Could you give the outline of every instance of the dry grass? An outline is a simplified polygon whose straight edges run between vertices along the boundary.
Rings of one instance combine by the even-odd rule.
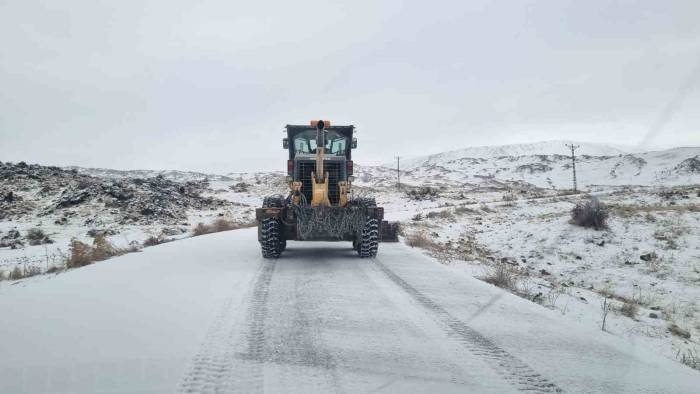
[[[685,365],[697,370],[700,370],[700,358],[696,352],[688,348],[683,354],[679,354],[680,362]]]
[[[434,219],[438,218],[443,219],[453,219],[454,215],[451,211],[447,210],[444,210],[440,211],[432,211],[426,214],[426,218],[430,219]]]
[[[690,228],[686,225],[678,221],[665,221],[659,226],[661,227],[654,232],[653,237],[658,240],[666,242],[666,249],[678,249],[678,245],[677,240],[684,235],[690,233]]]
[[[406,242],[409,246],[421,248],[431,250],[437,250],[443,246],[439,242],[434,241],[425,234],[425,232],[419,232],[408,235],[406,238]]]
[[[680,204],[674,205],[655,204],[647,205],[635,205],[613,204],[609,205],[610,212],[618,217],[627,218],[644,215],[645,220],[650,221],[654,221],[652,213],[666,213],[673,212],[677,213],[700,212],[700,205],[693,203],[681,205]]]
[[[480,207],[480,209],[484,212],[489,213],[493,213],[496,211],[484,203],[482,203]]]
[[[256,222],[241,223],[235,222],[220,218],[209,224],[199,223],[197,225],[192,231],[192,236],[198,236],[213,233],[232,230],[252,227],[256,226]]]
[[[169,242],[169,240],[162,235],[156,236],[150,235],[147,239],[143,241],[143,247],[149,247],[158,245],[164,243]]]
[[[9,273],[6,279],[10,280],[17,280],[34,276],[41,274],[41,269],[37,266],[28,265],[23,267],[20,265],[16,265]],[[0,272],[0,280],[5,279],[4,272]]]
[[[636,319],[639,312],[639,306],[637,303],[633,302],[624,302],[620,308],[620,312],[624,315],[632,319]]]
[[[138,251],[138,247],[120,248],[115,247],[107,238],[104,234],[97,234],[94,239],[92,246],[75,239],[71,240],[70,249],[70,255],[67,259],[66,264],[66,268],[76,268],[91,264],[97,261],[102,261],[112,257]]]
[[[429,200],[431,201],[440,196],[440,191],[436,188],[428,186],[420,186],[422,187],[412,188],[406,191],[406,195],[408,199],[418,201],[424,201]]]
[[[476,213],[476,211],[472,209],[465,206],[459,206],[455,208],[454,209],[454,214],[457,215],[462,215],[467,214]]]
[[[9,273],[8,279],[13,280],[20,279],[24,277],[23,272],[19,266],[15,266],[13,270]]]
[[[680,327],[674,323],[672,323],[668,328],[669,332],[673,333],[672,334],[685,339],[689,339],[691,335],[689,331],[684,329]]]
[[[512,202],[517,200],[517,198],[516,194],[512,191],[508,191],[502,195],[502,201],[508,202]]]
[[[517,282],[517,273],[514,268],[506,264],[500,263],[495,266],[487,275],[481,278],[484,281],[501,288],[509,290],[515,293],[518,293]]]
[[[55,265],[48,268],[45,273],[48,274],[56,273],[62,270],[62,268]]]

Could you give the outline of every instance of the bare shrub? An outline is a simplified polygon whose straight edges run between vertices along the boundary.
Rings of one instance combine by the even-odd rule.
[[[120,250],[116,249],[104,234],[99,234],[93,239],[92,254],[92,261],[101,261],[116,255],[123,254]]]
[[[24,246],[24,244],[21,239],[20,240],[21,235],[19,231],[15,229],[11,229],[5,235],[0,238],[0,247],[8,247],[14,249],[20,248]]]
[[[48,244],[52,244],[54,240],[51,240],[47,234],[45,234],[43,230],[39,228],[33,228],[28,230],[25,236],[29,244],[33,246],[37,245]]]
[[[46,271],[47,274],[50,274],[59,272],[61,269],[61,267],[57,266],[54,265],[54,266],[49,267]]]
[[[608,209],[595,197],[590,197],[588,200],[577,203],[571,212],[571,223],[583,227],[591,227],[598,231],[607,228]]]
[[[442,219],[448,219],[453,218],[454,215],[448,210],[443,210],[441,211],[432,211],[426,214],[426,218],[431,219],[441,218]]]
[[[574,189],[561,189],[563,190],[558,190],[556,194],[558,196],[565,196],[578,194],[578,192],[573,190]]]
[[[423,215],[421,213],[417,213],[410,219],[413,221],[421,221],[423,219]]]
[[[510,266],[506,264],[500,263],[495,266],[487,275],[481,279],[486,282],[501,288],[506,289],[513,291],[517,291],[517,274],[514,269]]]
[[[92,238],[94,238],[97,236],[101,234],[105,236],[112,236],[117,234],[118,232],[113,229],[100,229],[94,228],[87,231],[86,235]]]
[[[161,244],[166,243],[171,241],[171,239],[167,239],[163,234],[161,234],[157,236],[152,235],[147,238],[147,239],[143,241],[143,247],[148,247],[155,246]]]
[[[513,202],[517,200],[517,198],[516,194],[512,191],[508,191],[502,195],[502,201],[509,202]]]
[[[691,349],[687,349],[680,357],[680,362],[685,365],[697,370],[700,370],[700,358],[697,353]]]
[[[228,187],[235,192],[239,193],[248,192],[251,185],[244,182],[239,182],[235,184]]]
[[[198,236],[206,234],[211,233],[211,231],[209,231],[209,227],[203,223],[199,222],[193,229],[192,232],[192,236]]]
[[[633,302],[624,302],[620,308],[620,312],[624,315],[632,319],[636,319],[639,311],[639,306],[637,303]]]
[[[252,227],[256,225],[255,222],[245,223],[240,223],[227,220],[223,218],[220,218],[209,224],[199,223],[197,225],[192,231],[192,236],[198,236],[213,233],[244,228]]]
[[[91,248],[89,245],[77,240],[78,239],[72,239],[69,247],[70,255],[66,263],[67,268],[75,268],[84,266],[92,263],[91,256]]]
[[[41,272],[41,268],[37,266],[29,265],[31,266],[26,266],[23,273],[25,278],[31,277],[34,276],[39,275],[43,272]]]
[[[143,246],[146,247],[155,246],[161,243],[161,238],[156,236],[150,236],[145,240],[143,242]]]
[[[438,189],[428,186],[421,186],[421,187],[409,189],[406,193],[406,195],[409,199],[419,201],[429,200],[433,200],[438,197],[439,197],[440,193]]]

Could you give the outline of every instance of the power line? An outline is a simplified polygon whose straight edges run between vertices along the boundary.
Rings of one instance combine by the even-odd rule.
[[[397,163],[397,186],[399,191],[401,190],[400,177],[400,156],[395,156]]]
[[[572,168],[573,172],[573,188],[574,192],[577,192],[577,183],[576,172],[575,149],[579,148],[580,146],[579,145],[569,144],[564,144],[571,149]]]

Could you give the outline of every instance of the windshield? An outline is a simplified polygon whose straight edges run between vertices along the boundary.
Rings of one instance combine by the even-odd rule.
[[[316,131],[311,129],[297,134],[294,138],[294,146],[295,154],[312,154],[316,153],[317,144],[316,141]],[[326,154],[342,156],[346,155],[347,145],[347,137],[346,137],[335,131],[327,131],[326,142]]]

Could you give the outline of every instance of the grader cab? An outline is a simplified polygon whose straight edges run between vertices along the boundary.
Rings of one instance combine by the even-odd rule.
[[[383,235],[385,240],[396,239],[395,227],[382,222],[384,214],[383,208],[377,206],[373,198],[355,197],[352,189],[353,175],[352,151],[357,145],[354,126],[332,126],[328,120],[316,120],[307,125],[286,125],[287,137],[283,139],[283,146],[289,153],[286,179],[289,186],[288,196],[279,195],[269,196],[264,199],[262,208],[255,209],[258,226],[258,237],[264,258],[277,258],[285,250],[287,240],[306,241],[351,241],[359,256],[364,258],[376,256],[379,242]]]

